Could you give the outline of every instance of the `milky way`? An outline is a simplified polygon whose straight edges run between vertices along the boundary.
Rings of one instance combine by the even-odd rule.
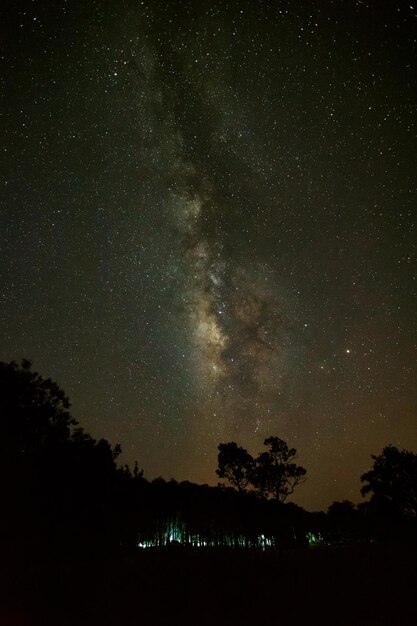
[[[2,32],[1,195],[0,229],[1,360],[31,358],[39,372],[56,380],[72,398],[74,416],[95,436],[121,442],[126,463],[137,459],[146,476],[214,482],[218,442],[235,440],[256,455],[267,436],[277,435],[299,450],[298,462],[308,469],[308,478],[295,500],[310,508],[326,507],[333,499],[359,500],[359,477],[386,444],[417,448],[416,321],[416,288],[417,8],[405,2],[284,1],[178,2],[24,2],[2,2],[0,20]]]
[[[215,221],[222,214],[212,202],[210,194],[190,196],[184,200],[184,249],[189,271],[190,293],[190,317],[191,335],[200,354],[202,378],[217,396],[226,397],[249,398],[263,400],[279,388],[278,380],[285,350],[283,338],[283,314],[286,302],[277,292],[277,278],[266,263],[260,264],[255,260],[234,252],[233,236],[228,238],[221,226],[218,230],[205,228],[210,221]]]

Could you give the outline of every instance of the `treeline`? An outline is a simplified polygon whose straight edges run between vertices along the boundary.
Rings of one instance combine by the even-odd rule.
[[[231,488],[197,485],[186,481],[181,483],[172,480],[167,482],[162,479],[157,479],[149,483],[144,480],[141,490],[141,501],[142,505],[138,527],[138,546],[143,547],[157,547],[169,544],[202,547],[258,548],[263,549],[289,546],[306,545],[309,525],[308,520],[309,514],[295,504],[284,505],[278,502],[259,498],[253,493],[245,494],[239,493]]]
[[[388,446],[374,461],[373,469],[363,476],[364,492],[371,495],[370,501],[357,507],[348,502],[334,503],[327,513],[309,513],[294,504],[283,502],[305,476],[306,470],[294,463],[295,452],[276,436],[265,440],[267,450],[254,459],[234,442],[220,444],[217,474],[231,485],[214,487],[159,479],[148,482],[136,464],[133,469],[119,464],[120,446],[113,446],[106,440],[96,440],[84,431],[69,412],[69,401],[57,385],[32,370],[30,362],[24,361],[20,364],[0,362],[0,469],[3,505],[0,520],[0,545],[3,559],[43,558],[45,553],[92,554],[115,551],[131,551],[138,547],[156,547],[166,545],[241,547],[263,549],[307,545],[308,541],[315,543],[340,543],[352,541],[407,539],[415,538],[417,509],[417,455]]]

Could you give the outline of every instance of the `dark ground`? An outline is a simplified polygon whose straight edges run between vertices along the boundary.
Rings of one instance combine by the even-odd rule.
[[[297,624],[344,626],[415,626],[417,622],[417,552],[415,547],[398,546],[358,545],[345,547],[323,547],[279,553],[263,553],[243,551],[223,551],[211,549],[188,550],[182,547],[142,551],[135,556],[89,561],[55,555],[41,565],[23,564],[15,571],[2,571],[0,626],[103,626],[160,625],[227,626],[252,624],[293,626]]]

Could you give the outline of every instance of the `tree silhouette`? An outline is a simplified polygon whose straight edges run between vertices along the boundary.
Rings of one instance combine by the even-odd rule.
[[[239,447],[234,441],[227,443],[220,443],[218,447],[219,452],[218,457],[218,468],[215,473],[221,478],[225,479],[240,492],[244,491],[250,481],[253,467],[253,458],[243,447]]]
[[[31,370],[31,361],[23,360],[20,368],[15,362],[7,363],[0,362],[0,411],[1,427],[3,435],[1,439],[1,458],[21,462],[39,453],[51,444],[58,444],[68,440],[71,432],[71,427],[76,426],[77,422],[71,416],[69,412],[69,401],[62,390],[50,379],[44,379],[38,373]]]
[[[118,445],[113,447],[104,439],[97,441],[83,430],[69,412],[70,403],[64,392],[55,383],[32,370],[30,361],[23,360],[21,364],[0,362],[0,476],[2,491],[3,512],[0,522],[0,539],[14,545],[66,545],[70,549],[78,544],[88,545],[110,542],[110,535],[120,514],[114,503],[121,482],[127,479],[115,463],[121,451]]]
[[[374,463],[372,469],[361,476],[361,481],[368,483],[361,488],[362,495],[371,494],[371,506],[384,512],[410,519],[417,519],[417,454],[404,450],[400,450],[394,446],[390,445],[385,447],[379,456],[372,456]]]
[[[295,487],[305,480],[306,470],[292,462],[295,458],[296,452],[295,448],[289,449],[285,441],[277,437],[270,436],[263,443],[270,449],[266,452],[262,452],[255,460],[251,480],[252,483],[260,495],[267,498],[272,498],[284,503],[288,496],[294,492]]]
[[[227,480],[237,491],[243,492],[250,483],[261,497],[274,499],[282,503],[294,492],[295,487],[305,480],[306,470],[292,462],[296,456],[295,448],[289,449],[285,441],[277,437],[271,436],[263,442],[270,450],[260,453],[256,460],[243,448],[238,446],[235,442],[223,443],[219,444],[218,465],[216,472],[219,477]]]

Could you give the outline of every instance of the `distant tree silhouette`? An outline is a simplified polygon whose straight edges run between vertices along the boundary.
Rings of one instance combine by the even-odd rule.
[[[341,501],[335,501],[329,505],[328,510],[328,515],[336,518],[345,519],[351,517],[355,514],[356,510],[355,504],[348,500]]]
[[[363,513],[356,505],[347,499],[342,501],[335,501],[329,506],[325,521],[322,529],[330,543],[346,544],[366,537],[365,518]]]
[[[218,447],[218,468],[216,472],[219,477],[226,480],[240,492],[244,491],[250,481],[251,475],[253,468],[253,458],[243,447],[239,447],[234,441],[227,443],[220,443]]]
[[[371,494],[370,506],[388,515],[400,516],[406,519],[417,519],[417,454],[388,445],[383,450],[379,456],[372,456],[374,463],[373,468],[361,476],[361,481],[366,483],[361,490],[363,495]]]
[[[181,483],[172,480],[168,481],[158,478],[148,484],[142,495],[141,506],[142,515],[140,519],[138,541],[140,547],[157,547],[180,544],[195,547],[252,548],[263,550],[288,546],[305,545],[308,529],[308,514],[295,504],[283,504],[274,500],[261,499],[253,492],[245,493],[229,487],[218,486],[198,485],[186,481]]]
[[[255,460],[251,480],[252,483],[260,495],[267,498],[272,498],[284,503],[288,496],[292,494],[296,486],[302,483],[305,479],[306,471],[303,467],[296,465],[293,461],[296,456],[296,450],[293,448],[289,449],[285,441],[277,437],[272,436],[264,440],[264,444],[270,449],[266,452],[262,452]]]
[[[263,452],[255,459],[243,448],[238,446],[235,442],[223,443],[219,444],[218,465],[216,472],[219,477],[227,480],[237,491],[243,492],[250,483],[261,497],[274,499],[282,503],[294,492],[295,487],[305,480],[306,470],[293,462],[296,456],[295,448],[289,449],[285,441],[277,437],[272,436],[264,440],[264,444],[268,447],[268,451]]]

